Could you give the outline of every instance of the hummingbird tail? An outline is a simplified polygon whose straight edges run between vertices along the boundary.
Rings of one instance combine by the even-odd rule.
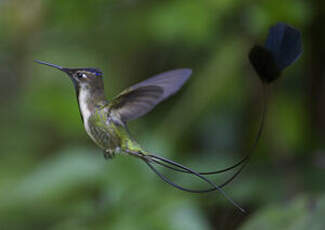
[[[142,150],[136,151],[129,150],[125,150],[126,152],[143,160],[156,175],[161,179],[170,185],[180,190],[192,193],[207,193],[215,191],[219,191],[222,195],[243,213],[247,212],[242,208],[226,194],[222,188],[232,182],[242,171],[247,165],[251,156],[255,151],[262,134],[264,127],[265,120],[267,109],[267,101],[266,86],[262,81],[263,87],[263,108],[260,123],[256,137],[253,145],[251,151],[247,154],[238,162],[233,165],[223,169],[214,171],[204,172],[198,172],[190,168],[184,166],[178,163],[160,156],[149,153]],[[165,176],[158,171],[153,164],[156,164],[175,171],[193,175],[208,183],[211,187],[207,189],[198,190],[186,188],[175,183],[170,180]],[[229,178],[221,184],[217,185],[203,175],[213,175],[223,173],[231,170],[238,167],[239,167],[235,173]]]
[[[262,135],[262,134],[264,127],[265,120],[267,109],[267,99],[266,86],[262,81],[263,87],[263,106],[261,118],[260,123],[254,143],[250,152],[244,156],[241,160],[234,164],[226,168],[214,171],[202,172],[197,172],[201,175],[211,175],[220,174],[231,170],[241,165],[241,166],[233,176],[226,181],[222,187],[228,184],[239,175],[242,170],[244,169],[248,162],[251,156],[255,151]],[[191,173],[188,171],[177,167],[173,167],[176,165],[171,164],[172,160],[168,163],[159,161],[154,162],[166,168],[179,172],[186,173]]]
[[[234,174],[235,178],[231,177],[231,178],[235,179],[238,174],[242,171],[247,164],[251,156],[255,151],[262,135],[264,127],[267,110],[268,102],[267,97],[268,99],[267,90],[267,86],[263,81],[262,83],[263,93],[262,98],[263,102],[262,103],[263,108],[262,109],[262,115],[261,115],[259,127],[255,139],[254,143],[253,143],[251,151],[244,156],[241,160],[233,165],[223,169],[214,171],[206,172],[198,172],[202,175],[211,175],[223,173],[238,167],[238,166],[242,165],[238,171]],[[231,179],[227,184],[232,181]],[[176,171],[180,171],[175,169],[174,169]],[[183,171],[181,171],[185,173],[187,172]]]
[[[130,150],[126,150],[126,152],[139,158],[143,160],[156,175],[161,179],[170,185],[182,191],[193,193],[206,193],[215,191],[219,191],[225,198],[241,211],[241,212],[246,213],[246,212],[242,207],[229,197],[222,188],[224,186],[236,177],[244,167],[245,164],[229,179],[220,186],[217,185],[213,182],[204,176],[194,170],[175,162],[157,155],[152,154],[143,152],[135,152]],[[194,175],[209,184],[212,188],[206,189],[198,190],[186,188],[175,183],[170,180],[162,174],[154,167],[153,163],[155,163],[169,168],[181,170],[187,173]]]
[[[224,187],[233,181],[241,172],[245,167],[248,162],[248,158],[245,158],[243,159],[235,165],[222,170],[215,171],[211,172],[197,172],[201,175],[210,175],[214,174],[221,173],[228,171],[242,164],[240,168],[229,178],[226,181],[219,185],[220,188]],[[163,161],[156,156],[150,155],[151,159],[151,161],[157,164],[166,168],[171,169],[177,172],[180,172],[189,174],[193,174],[191,171],[180,168],[177,168],[177,164],[179,164],[175,162],[167,159],[165,159],[165,161]],[[211,192],[217,190],[214,188],[212,189],[205,190],[202,192]],[[182,165],[182,167],[186,167],[184,166]]]

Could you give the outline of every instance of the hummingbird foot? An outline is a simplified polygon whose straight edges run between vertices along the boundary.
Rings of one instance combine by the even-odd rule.
[[[105,160],[113,159],[115,156],[115,152],[113,151],[108,151],[110,152],[104,151],[103,153]]]
[[[105,160],[113,159],[115,156],[115,151],[111,150],[106,150],[103,152]]]
[[[111,159],[112,159],[116,156],[115,155],[121,152],[121,150],[118,146],[117,148],[113,150],[114,149],[108,149],[103,151],[104,157],[106,160]]]

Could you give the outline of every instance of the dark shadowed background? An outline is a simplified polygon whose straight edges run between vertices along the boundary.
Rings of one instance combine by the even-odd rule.
[[[325,99],[324,80],[325,26],[324,1],[280,0],[199,0],[113,0],[68,0],[0,0],[0,115],[1,119],[0,140],[0,229],[70,229],[150,230],[281,229],[325,229],[325,140]],[[282,78],[271,86],[265,130],[258,148],[248,166],[236,180],[225,188],[228,194],[249,212],[244,216],[218,193],[198,195],[181,192],[163,183],[141,162],[131,157],[119,156],[110,161],[105,161],[101,152],[92,142],[83,129],[72,83],[62,72],[32,62],[37,59],[68,67],[97,67],[103,70],[107,95],[111,98],[128,86],[162,71],[186,67],[193,69],[193,75],[178,94],[161,104],[145,117],[129,123],[131,132],[145,148],[199,170],[213,170],[223,168],[241,159],[253,144],[262,112],[262,86],[247,59],[248,50],[256,43],[262,44],[270,26],[280,20],[302,30],[304,51],[300,59],[285,72]],[[173,180],[193,188],[204,186],[192,178],[165,171]],[[218,184],[230,174],[210,177]]]

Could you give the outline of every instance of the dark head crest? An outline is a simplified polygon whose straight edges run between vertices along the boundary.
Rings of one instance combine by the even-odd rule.
[[[101,70],[96,68],[86,68],[82,69],[82,70],[95,74],[97,76],[102,76],[103,74]]]

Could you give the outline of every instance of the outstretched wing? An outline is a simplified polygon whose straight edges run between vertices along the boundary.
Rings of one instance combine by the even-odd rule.
[[[146,80],[136,84],[126,89],[110,102],[109,106],[111,110],[118,113],[124,122],[135,119],[142,116],[152,110],[156,105],[170,96],[174,94],[181,88],[191,75],[192,71],[189,69],[178,69],[162,73]]]

